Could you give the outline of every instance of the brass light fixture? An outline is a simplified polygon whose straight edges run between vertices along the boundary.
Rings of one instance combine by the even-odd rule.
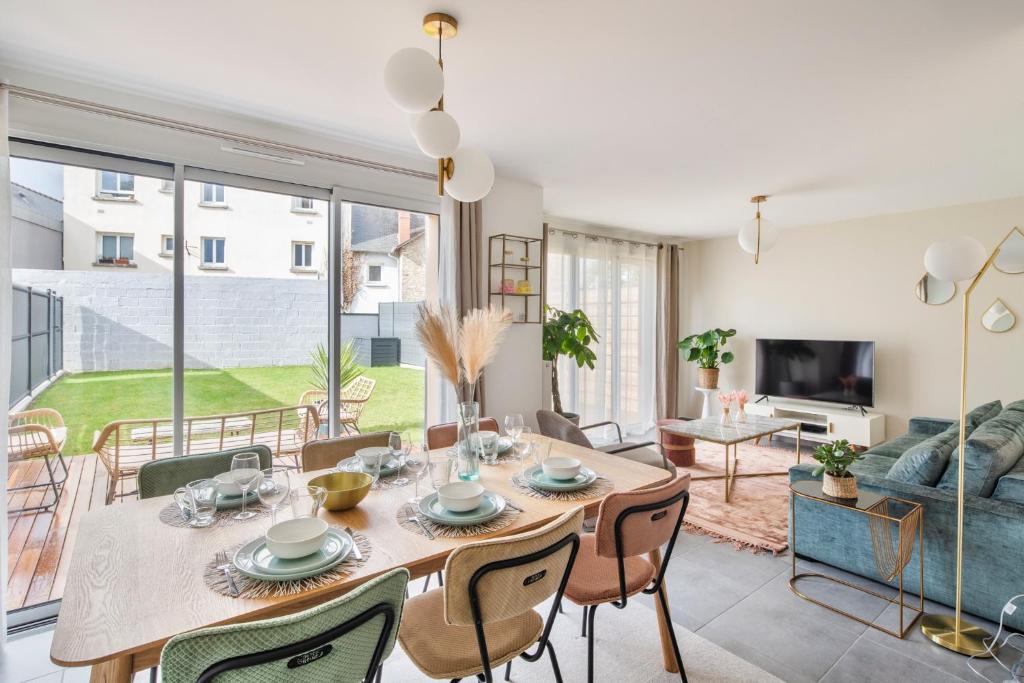
[[[456,120],[444,110],[444,79],[442,49],[443,41],[458,35],[458,21],[450,15],[436,12],[424,16],[422,27],[427,35],[437,40],[437,58],[420,48],[405,48],[395,53],[387,63],[384,75],[386,89],[396,105],[410,114],[410,128],[421,151],[429,157],[437,159],[438,195],[443,196],[446,192],[456,200],[470,202],[482,199],[491,189],[494,179],[494,167],[484,150],[473,147],[459,147],[460,130]]]
[[[740,229],[738,236],[739,246],[746,252],[754,255],[754,263],[758,265],[761,252],[767,251],[774,245],[777,238],[777,229],[774,224],[761,217],[760,204],[766,202],[770,195],[756,195],[750,198],[750,202],[756,205],[755,218]]]

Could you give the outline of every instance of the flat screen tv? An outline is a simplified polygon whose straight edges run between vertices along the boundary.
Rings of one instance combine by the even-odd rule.
[[[775,339],[756,339],[756,393],[769,396],[819,401],[861,406],[873,406],[874,360],[874,341],[842,341]]]

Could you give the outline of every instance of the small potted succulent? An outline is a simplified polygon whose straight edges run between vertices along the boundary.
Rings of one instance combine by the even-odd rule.
[[[817,447],[811,456],[820,463],[814,472],[814,477],[823,475],[823,493],[831,497],[848,499],[858,497],[855,476],[847,470],[854,462],[863,458],[844,438],[829,444],[823,444]]]
[[[734,359],[734,354],[729,351],[720,352],[720,348],[727,344],[727,339],[736,335],[736,329],[727,330],[716,328],[700,334],[690,335],[678,343],[678,348],[686,353],[685,361],[698,363],[698,388],[712,390],[718,388],[720,365],[731,363]]]

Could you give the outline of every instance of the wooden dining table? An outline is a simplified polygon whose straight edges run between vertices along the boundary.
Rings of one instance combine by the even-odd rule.
[[[571,502],[532,497],[511,483],[520,466],[516,461],[491,466],[482,464],[480,482],[523,510],[512,525],[493,533],[456,538],[437,537],[433,540],[399,526],[395,515],[413,494],[413,485],[372,491],[356,508],[340,512],[320,511],[320,516],[331,524],[352,528],[369,538],[372,549],[365,564],[333,584],[292,595],[257,599],[227,597],[210,590],[203,581],[204,567],[216,553],[262,535],[270,524],[269,516],[261,515],[245,523],[222,524],[203,529],[174,527],[159,520],[158,513],[171,501],[170,497],[151,498],[90,511],[81,519],[50,652],[52,662],[65,667],[92,666],[91,681],[128,682],[134,673],[158,665],[162,647],[172,636],[203,627],[281,616],[320,604],[396,567],[407,567],[414,579],[442,569],[449,554],[460,545],[490,537],[506,536],[542,526],[567,510],[583,504],[589,517],[595,514],[603,497]],[[575,457],[613,483],[613,491],[627,491],[658,485],[672,478],[667,471],[587,448],[552,440],[550,454]],[[663,613],[656,609],[665,669],[676,673],[676,664]],[[296,474],[300,484],[325,471]],[[420,494],[430,489],[425,477],[420,483]],[[657,550],[650,557],[657,567],[661,560]],[[443,457],[445,453],[436,450],[431,457]]]

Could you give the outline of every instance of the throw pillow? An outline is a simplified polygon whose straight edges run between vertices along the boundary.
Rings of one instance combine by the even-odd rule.
[[[966,494],[983,497],[991,496],[1000,477],[1011,470],[1024,453],[1024,400],[1009,405],[998,415],[982,423],[966,441],[964,463],[964,489]],[[949,465],[938,486],[943,489],[956,490],[960,454],[959,449],[954,453]]]
[[[995,490],[992,495],[992,499],[1020,504],[1024,506],[1024,457],[1022,457],[1012,469],[998,480]]]

